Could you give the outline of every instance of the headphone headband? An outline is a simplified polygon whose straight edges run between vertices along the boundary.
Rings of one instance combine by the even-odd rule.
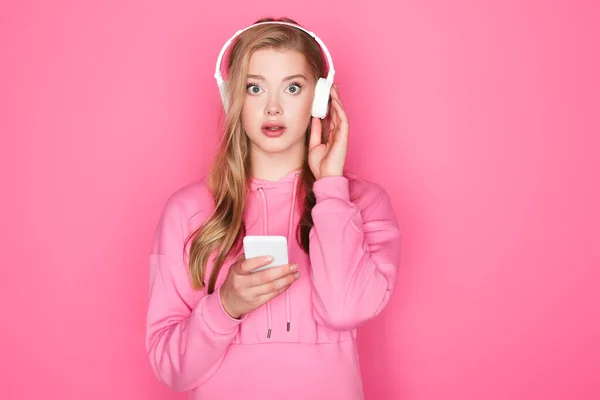
[[[217,60],[215,73],[214,77],[220,87],[224,81],[221,72],[221,63],[224,55],[227,49],[235,38],[243,32],[256,26],[268,24],[277,24],[291,26],[299,29],[307,33],[317,41],[326,56],[328,64],[328,75],[326,80],[332,84],[335,73],[332,59],[327,48],[320,38],[319,38],[312,32],[296,24],[280,21],[266,21],[251,25],[243,29],[239,30],[225,43],[220,52]]]

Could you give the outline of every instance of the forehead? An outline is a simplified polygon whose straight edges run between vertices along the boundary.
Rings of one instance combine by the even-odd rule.
[[[268,80],[278,81],[288,76],[296,74],[304,74],[306,77],[308,73],[308,66],[304,55],[296,50],[278,50],[271,48],[264,48],[255,51],[250,58],[248,67],[248,73],[252,75],[261,75]]]

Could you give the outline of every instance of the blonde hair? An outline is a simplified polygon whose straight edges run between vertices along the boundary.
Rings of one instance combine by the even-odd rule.
[[[278,24],[266,24],[249,29],[238,36],[232,45],[227,64],[227,96],[230,100],[225,122],[223,136],[208,178],[208,186],[213,198],[214,206],[211,214],[205,222],[186,239],[186,247],[190,240],[189,269],[192,287],[197,290],[206,286],[206,276],[208,261],[214,256],[213,266],[208,283],[208,293],[213,293],[221,267],[230,256],[240,250],[242,239],[246,231],[243,217],[250,179],[249,140],[243,128],[241,118],[243,102],[246,95],[246,84],[249,61],[254,51],[263,48],[272,48],[298,51],[305,56],[310,72],[314,75],[315,81],[325,73],[326,65],[320,46],[311,36],[299,29],[290,26]],[[307,150],[305,156],[298,193],[303,210],[297,231],[297,240],[305,252],[309,252],[309,234],[313,224],[311,211],[315,203],[315,197],[312,189],[315,179],[307,163]],[[265,18],[255,22],[280,21],[298,24],[289,18]],[[306,134],[306,150],[308,146],[310,122]]]

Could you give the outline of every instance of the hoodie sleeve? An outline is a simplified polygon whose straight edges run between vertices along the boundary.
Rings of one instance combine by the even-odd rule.
[[[377,185],[368,185],[372,191],[362,192],[363,198],[354,202],[350,201],[349,180],[345,177],[324,177],[316,181],[313,187],[316,198],[316,203],[312,211],[314,225],[310,235],[310,248],[311,274],[313,285],[313,311],[318,322],[336,330],[352,330],[378,315],[389,301],[395,286],[400,256],[400,233],[397,222],[388,194]],[[358,208],[358,203],[362,204],[362,209]]]
[[[219,366],[228,346],[235,336],[242,319],[234,319],[227,314],[222,305],[217,288],[213,294],[207,295],[206,289],[194,294],[189,281],[187,266],[183,261],[184,236],[183,221],[174,200],[170,199],[165,208],[155,235],[154,243],[149,262],[149,300],[147,314],[146,337],[146,347],[152,369],[161,382],[176,391],[189,391],[199,386],[210,377]]]

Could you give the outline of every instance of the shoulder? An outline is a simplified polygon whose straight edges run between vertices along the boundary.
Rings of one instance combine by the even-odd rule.
[[[204,177],[176,189],[168,197],[164,206],[162,218],[181,223],[183,230],[188,232],[198,227],[210,214],[214,206],[213,197],[209,189],[207,182],[207,178]]]
[[[184,209],[188,209],[200,207],[204,207],[209,204],[212,204],[212,196],[208,187],[207,178],[203,178],[196,180],[176,189],[169,197],[167,201],[167,204],[174,206],[176,205]]]

